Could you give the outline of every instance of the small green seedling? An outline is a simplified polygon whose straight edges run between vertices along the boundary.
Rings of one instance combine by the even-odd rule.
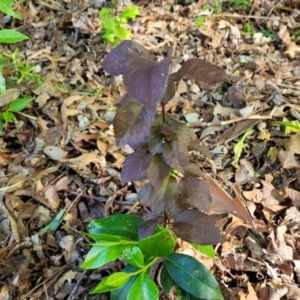
[[[198,27],[203,27],[206,21],[206,18],[204,17],[198,17],[197,19],[196,17],[195,23],[197,26]]]
[[[252,35],[251,36],[255,34],[256,32],[256,31],[253,26],[250,22],[247,22],[245,25],[244,29],[244,33],[248,35]]]
[[[2,112],[0,115],[0,137],[3,133],[3,123],[10,123],[14,122],[16,125],[18,122],[14,114],[20,112],[25,109],[28,104],[34,99],[32,98],[18,98],[10,103],[6,111]]]
[[[245,142],[246,139],[251,132],[252,131],[252,127],[250,127],[244,134],[240,141],[234,146],[234,159],[232,163],[233,166],[237,169],[239,169],[239,165],[238,162],[242,154],[243,150],[247,148],[248,146]]]
[[[252,6],[252,1],[250,0],[233,0],[231,4],[234,6],[241,6],[243,10],[246,10],[247,8]]]
[[[114,215],[107,218],[92,221],[88,228],[88,236],[96,241],[80,266],[85,269],[97,269],[117,259],[126,265],[121,272],[115,273],[101,281],[91,293],[101,293],[111,291],[110,299],[142,300],[147,299],[158,300],[158,290],[151,271],[159,261],[163,261],[163,267],[160,277],[162,288],[167,294],[173,289],[185,299],[223,299],[218,283],[210,271],[194,258],[186,255],[176,253],[176,243],[177,237],[194,244],[201,252],[201,245],[208,245],[204,250],[210,255],[214,255],[212,246],[226,240],[216,225],[215,218],[210,215],[212,201],[211,192],[204,175],[197,164],[190,161],[189,151],[202,151],[194,131],[185,123],[178,120],[166,111],[166,104],[174,97],[176,90],[176,83],[186,76],[202,84],[205,88],[210,90],[229,78],[223,68],[200,59],[190,59],[184,62],[181,68],[175,73],[169,73],[172,58],[168,57],[159,61],[144,47],[133,41],[124,41],[110,52],[101,63],[106,72],[115,76],[123,75],[127,93],[118,105],[113,123],[117,146],[128,145],[135,150],[126,159],[121,172],[121,184],[148,179],[148,181],[138,193],[138,202],[151,204],[151,216],[145,220],[129,215]],[[162,108],[157,111],[158,102]]]
[[[35,72],[36,67],[30,64],[27,60],[22,58],[19,53],[19,49],[17,48],[12,52],[4,51],[2,54],[4,59],[4,63],[8,66],[8,68],[12,70],[12,74],[13,78],[15,78],[17,84],[21,84],[24,81],[28,81],[33,80],[37,86],[38,85],[41,84],[41,75],[40,75],[36,73]]]
[[[269,124],[274,125],[278,125],[285,126],[285,134],[288,135],[291,133],[296,133],[300,132],[300,122],[297,120],[288,122],[282,121],[274,121]]]
[[[293,40],[298,41],[300,40],[300,29],[299,29],[295,31],[292,36]]]
[[[139,6],[131,6],[122,11],[120,14],[116,15],[116,9],[108,8],[102,8],[99,15],[102,22],[103,38],[106,42],[110,42],[115,45],[118,45],[121,41],[130,39],[131,35],[130,31],[123,27],[127,24],[129,20],[135,20],[139,12]]]
[[[0,30],[0,43],[9,44],[16,43],[25,40],[29,39],[27,36],[17,31],[9,29],[4,29]],[[1,0],[0,3],[0,11],[7,15],[9,15],[20,20],[22,20],[21,16],[20,15],[15,13],[11,8],[14,2],[14,0]],[[5,80],[2,73],[3,72],[4,62],[3,57],[4,56],[0,55],[0,94],[4,94],[6,91],[6,87]]]
[[[71,94],[82,95],[86,97],[100,96],[102,93],[103,86],[98,87],[95,91],[86,91],[82,92],[71,89],[69,89],[65,87],[58,85],[60,84],[55,84],[54,87],[57,90],[64,93]]]
[[[102,267],[106,264],[119,259],[124,267],[120,272],[116,272],[102,280],[89,294],[95,294],[107,292],[111,292],[110,299],[115,300],[142,300],[146,299],[159,300],[159,290],[151,274],[151,271],[159,261],[162,261],[162,269],[159,276],[162,288],[166,294],[170,293],[171,289],[175,289],[177,293],[182,295],[182,299],[213,299],[220,300],[224,299],[222,295],[217,281],[207,268],[193,257],[175,252],[176,240],[175,236],[169,228],[153,223],[150,231],[151,226],[147,228],[146,222],[136,216],[119,214],[106,218],[93,220],[89,226],[87,236],[95,240],[81,267],[84,269],[96,269]],[[211,245],[201,246],[193,243],[194,248],[205,253],[209,257],[214,258],[214,250]],[[197,210],[192,212],[198,214]]]

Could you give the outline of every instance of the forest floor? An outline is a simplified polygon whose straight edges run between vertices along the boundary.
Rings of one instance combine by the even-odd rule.
[[[11,101],[19,97],[34,97],[33,102],[24,110],[16,115],[17,122],[4,124],[4,130],[0,143],[0,300],[41,299],[109,299],[109,295],[88,295],[89,291],[104,277],[114,271],[115,265],[107,266],[95,271],[84,271],[79,267],[89,249],[89,241],[82,233],[92,219],[108,216],[115,213],[132,213],[144,216],[150,208],[136,203],[136,191],[141,187],[135,183],[121,186],[120,172],[126,157],[133,149],[116,146],[112,123],[117,105],[126,92],[121,78],[110,76],[102,70],[101,61],[114,46],[103,42],[99,16],[101,5],[110,6],[110,2],[91,0],[36,0],[27,2],[25,8],[17,4],[16,9],[23,16],[23,21],[0,17],[1,28],[14,28],[29,36],[29,40],[12,45],[0,45],[1,53],[5,53],[6,64],[3,73],[9,86],[5,95],[0,95],[0,106],[3,114]],[[300,175],[300,45],[300,5],[294,0],[249,1],[245,0],[223,1],[143,1],[133,3],[140,6],[140,15],[126,27],[133,33],[131,39],[141,44],[160,59],[169,56],[179,57],[178,65],[189,58],[200,58],[224,68],[231,81],[211,92],[203,91],[192,80],[181,80],[178,85],[176,95],[167,105],[168,112],[192,125],[201,143],[209,149],[208,157],[197,157],[196,163],[211,176],[219,186],[235,198],[239,205],[245,205],[250,210],[248,215],[221,214],[219,223],[228,241],[216,246],[216,257],[210,268],[221,284],[225,299],[255,300],[300,299]],[[24,60],[35,66],[33,74],[18,84],[13,71],[18,68],[24,69]],[[131,1],[124,1],[117,6],[120,12]],[[226,200],[220,199],[220,206],[227,205]]]

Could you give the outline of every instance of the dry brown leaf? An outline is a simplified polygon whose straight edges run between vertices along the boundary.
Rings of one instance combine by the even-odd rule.
[[[60,191],[63,190],[68,189],[68,185],[71,183],[72,179],[72,177],[70,176],[65,176],[61,178],[56,182],[55,187],[56,191]]]
[[[54,146],[46,146],[43,151],[48,157],[56,161],[63,161],[66,156],[67,156],[68,152],[63,151],[60,147]]]
[[[54,82],[57,82],[57,80],[55,76],[53,74],[49,73],[48,73],[44,82],[34,90],[32,92],[38,96],[35,100],[35,102],[37,102],[39,106],[39,107],[43,107],[47,102],[48,99],[53,96],[58,92],[54,87]]]
[[[277,156],[283,168],[289,169],[296,168],[300,168],[300,164],[296,161],[295,154],[300,154],[300,133],[293,135],[288,139],[277,140],[276,142],[278,146],[283,146],[285,150],[280,150],[277,152]]]
[[[82,111],[74,108],[72,109],[69,108],[69,106],[76,102],[84,100],[84,96],[76,95],[75,96],[71,96],[65,99],[64,99],[63,103],[61,107],[61,114],[63,121],[63,125],[65,129],[67,125],[67,120],[69,116],[75,116],[82,113]]]
[[[48,186],[45,192],[45,197],[48,201],[51,206],[51,207],[55,209],[59,207],[60,201],[59,197],[54,186],[53,185],[49,185],[51,186]]]
[[[78,171],[82,171],[87,169],[87,167],[90,163],[94,163],[96,167],[97,170],[104,168],[106,165],[106,160],[104,156],[101,156],[99,155],[95,152],[91,152],[89,153],[85,153],[78,157],[64,160],[64,161],[69,162],[71,167],[75,170]]]
[[[222,40],[223,34],[217,31],[216,31],[212,28],[213,24],[213,22],[209,20],[210,21],[207,21],[203,27],[199,28],[199,31],[206,36],[211,38],[213,40],[210,42],[209,43],[214,49],[220,46]]]
[[[296,52],[300,52],[300,46],[299,46],[293,41],[292,41],[286,25],[282,25],[280,30],[278,34],[279,38],[287,45],[287,50],[283,53],[290,55],[291,58],[294,58],[296,54]]]
[[[1,93],[0,98],[0,107],[2,107],[9,104],[11,102],[19,97],[21,93],[21,89],[13,88],[11,89],[7,89],[5,94],[3,96]]]
[[[10,296],[9,297],[9,292],[10,290],[8,285],[4,284],[1,289],[0,296],[0,300],[8,300]]]

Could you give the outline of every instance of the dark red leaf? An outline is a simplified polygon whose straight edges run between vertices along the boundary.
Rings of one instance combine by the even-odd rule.
[[[176,216],[179,213],[191,207],[191,205],[186,202],[180,194],[180,192],[178,188],[178,184],[176,178],[172,176],[168,176],[164,181],[163,186],[159,189],[152,188],[149,197],[149,201],[154,212],[158,214],[164,211],[168,212],[172,217]]]
[[[156,154],[152,156],[151,162],[147,170],[147,174],[150,184],[151,184],[156,188],[160,188],[162,185],[164,180],[170,173],[171,169],[167,164],[164,159],[162,154]]]
[[[183,197],[193,206],[198,209],[205,212],[210,212],[212,199],[210,193],[210,191],[205,182],[199,178],[191,176],[185,176],[180,182],[179,184],[179,188]]]
[[[152,219],[147,220],[140,226],[138,234],[139,235],[139,239],[145,238],[152,235],[156,229],[158,225],[162,224],[164,221],[164,217],[161,215],[159,215]]]
[[[116,76],[124,73],[129,63],[129,56],[138,57],[142,57],[145,59],[152,61],[156,61],[156,58],[145,48],[135,41],[130,41],[128,40],[123,42],[109,53],[102,62],[102,66],[105,71],[110,74]],[[133,57],[130,61],[135,59]]]
[[[163,101],[165,104],[169,102],[175,95],[176,91],[176,84],[174,82],[170,81],[169,81],[167,85],[166,90],[163,97]]]
[[[209,189],[212,197],[211,213],[217,213],[221,214],[228,213],[237,217],[244,221],[244,222],[249,224],[253,224],[253,219],[249,212],[246,208],[242,203],[240,199],[236,198],[235,199],[231,198],[229,194],[215,181],[211,178],[208,178],[205,182]]]
[[[196,164],[192,163],[190,163],[185,170],[184,175],[185,176],[203,177],[204,177],[204,173],[201,170]]]
[[[189,160],[188,152],[186,151],[180,151],[178,146],[178,142],[176,140],[172,140],[163,144],[163,155],[167,164],[174,169],[175,169],[181,172],[184,172],[185,168],[188,166]]]
[[[210,151],[208,147],[202,144],[200,144],[199,140],[191,140],[188,146],[188,151],[197,151],[199,152],[208,158],[212,159],[211,158],[211,154]]]
[[[149,134],[153,119],[154,115],[149,113],[144,106],[139,103],[134,99],[127,94],[124,97],[120,103],[119,103],[113,123],[116,140],[116,144],[119,146],[128,144],[128,145],[132,146],[144,140]]]
[[[182,66],[178,71],[170,75],[170,80],[179,81],[183,76],[189,77],[197,81],[200,87],[205,90],[210,90],[214,88],[219,84],[224,81],[228,80],[228,77],[226,73],[222,68],[200,59],[188,59]]]
[[[161,100],[165,92],[166,88],[167,81],[169,76],[170,59],[168,58],[156,63],[148,60],[141,57],[135,57],[131,56],[128,58],[126,70],[124,73],[124,83],[126,87],[129,94],[139,102],[144,105],[147,110],[151,113],[156,112],[157,102]]]
[[[202,245],[208,245],[206,244],[214,245],[218,243],[226,241],[225,237],[221,235],[220,230],[216,225],[216,220],[215,216],[207,215],[195,209],[191,210],[187,210],[181,213],[177,216],[173,224],[173,230],[177,236],[184,240],[189,242],[193,242]]]
[[[161,129],[162,133],[169,135],[171,139],[173,139],[177,140],[178,144],[179,151],[187,151],[189,145],[191,140],[196,138],[196,137],[192,129],[190,128],[184,123],[177,120],[172,117],[168,116],[167,119],[166,123],[162,124]]]
[[[144,149],[138,149],[127,157],[121,172],[121,181],[122,185],[123,185],[128,182],[133,180],[137,180],[141,177],[148,167],[150,163],[152,154],[148,151]]]

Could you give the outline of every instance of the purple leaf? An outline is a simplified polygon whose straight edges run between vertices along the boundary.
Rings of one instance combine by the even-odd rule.
[[[126,87],[129,94],[139,102],[144,105],[147,110],[151,113],[156,112],[157,102],[161,100],[165,92],[166,88],[167,81],[169,76],[170,59],[168,58],[156,63],[143,58],[142,57],[130,56],[127,62],[126,70],[124,73],[124,83]]]
[[[132,146],[144,140],[149,134],[149,133],[154,115],[149,113],[144,106],[139,103],[134,99],[127,94],[126,94],[119,104],[116,113],[113,123],[116,140],[116,144],[119,146],[128,144],[128,145]]]
[[[133,180],[137,180],[141,177],[148,167],[150,163],[152,154],[148,151],[144,149],[138,149],[127,157],[121,172],[121,184],[123,185],[128,182]]]
[[[172,140],[163,144],[163,155],[167,164],[172,168],[177,170],[181,172],[183,172],[188,165],[189,161],[188,151],[180,151],[178,146],[178,142],[176,140]]]
[[[106,55],[105,59],[102,62],[102,66],[105,71],[110,74],[116,76],[124,73],[127,66],[129,62],[129,57],[131,56],[136,57],[140,57],[139,56],[151,61],[156,61],[156,58],[145,48],[138,43],[134,41],[123,41],[120,45],[113,49],[110,53]],[[133,57],[130,61],[135,59]]]
[[[221,235],[220,230],[216,225],[216,221],[215,217],[206,214],[196,210],[195,208],[191,210],[187,210],[181,213],[177,216],[173,224],[173,230],[177,236],[184,240],[189,242],[193,242],[202,245],[208,245],[206,244],[214,245],[218,243],[226,241],[225,237]]]
[[[185,76],[193,79],[197,81],[200,87],[205,90],[211,90],[215,88],[219,84],[224,81],[228,80],[228,77],[226,73],[222,68],[210,63],[200,59],[188,59],[182,66],[178,71],[170,75],[170,80],[174,81],[178,81]]]
[[[193,206],[201,211],[210,212],[211,207],[212,199],[209,188],[208,187],[205,183],[205,182],[200,179],[196,177],[190,176],[186,176],[181,180],[179,184],[179,188],[183,197]]]
[[[167,103],[175,96],[176,90],[176,86],[174,82],[170,81],[169,81],[166,88],[163,98],[163,102],[166,104]]]
[[[191,207],[191,205],[185,201],[180,194],[177,181],[173,176],[168,176],[165,180],[162,187],[158,189],[153,188],[150,194],[150,202],[153,210],[157,215],[163,211],[167,211],[171,216],[175,216],[179,213]]]
[[[170,174],[171,168],[167,164],[164,159],[162,154],[156,154],[152,156],[151,162],[147,170],[147,176],[151,185],[152,185],[156,188],[160,188],[162,185],[165,178]]]

